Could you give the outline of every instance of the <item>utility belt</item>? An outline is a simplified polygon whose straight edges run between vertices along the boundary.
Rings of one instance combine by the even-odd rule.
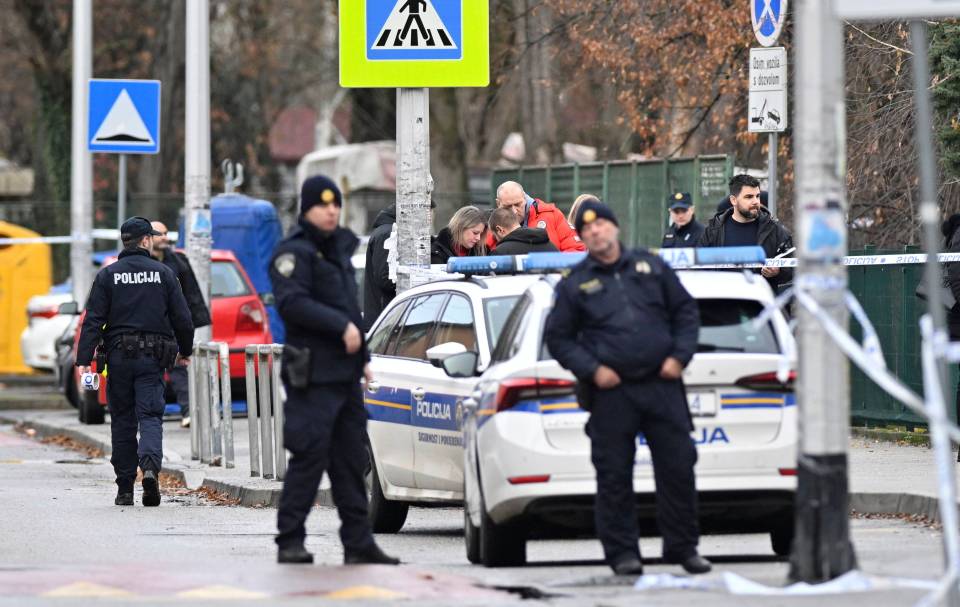
[[[124,359],[136,359],[142,357],[148,357],[156,359],[162,368],[169,368],[174,365],[178,351],[178,345],[173,338],[163,335],[151,333],[129,333],[118,336],[113,340],[111,350],[116,349],[120,350]]]

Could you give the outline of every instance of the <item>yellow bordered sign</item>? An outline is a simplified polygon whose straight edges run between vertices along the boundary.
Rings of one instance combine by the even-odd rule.
[[[340,0],[340,86],[351,88],[482,87],[489,85],[489,0]]]

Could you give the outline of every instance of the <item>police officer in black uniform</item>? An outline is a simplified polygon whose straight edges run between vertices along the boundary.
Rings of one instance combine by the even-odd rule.
[[[579,379],[578,396],[582,407],[592,412],[587,427],[597,479],[595,522],[607,562],[618,575],[638,575],[642,573],[633,487],[633,474],[637,435],[642,432],[652,456],[656,487],[657,521],[663,540],[663,559],[680,565],[689,573],[705,573],[711,569],[710,563],[698,554],[698,511],[694,472],[697,455],[690,433],[692,428],[681,372],[696,351],[699,325],[698,307],[669,266],[645,249],[627,250],[619,241],[618,223],[612,210],[595,198],[583,201],[576,218],[576,228],[589,253],[556,287],[556,304],[546,323],[545,338],[552,356]]]
[[[664,235],[661,248],[673,248],[696,247],[705,229],[703,225],[696,220],[692,198],[690,193],[678,192],[668,197],[667,202],[672,221],[671,226]]]
[[[277,307],[286,329],[287,340],[283,353],[282,376],[287,396],[285,407],[284,446],[292,453],[278,509],[278,562],[283,563],[313,563],[313,555],[305,549],[305,521],[313,505],[324,471],[330,475],[333,496],[341,521],[340,535],[346,563],[399,564],[399,560],[384,554],[373,540],[364,475],[368,457],[366,449],[366,415],[360,381],[363,376],[370,382],[369,355],[364,337],[358,327],[363,326],[352,259],[359,242],[354,233],[338,225],[342,203],[341,192],[329,178],[315,175],[304,182],[301,192],[301,209],[297,227],[276,247],[269,270]]]
[[[165,408],[163,370],[176,364],[187,365],[191,354],[194,330],[190,313],[176,276],[171,270],[151,257],[153,236],[157,234],[147,219],[133,216],[121,225],[122,251],[117,262],[100,270],[95,279],[87,301],[85,318],[81,328],[76,361],[82,372],[88,372],[97,346],[109,369],[107,397],[111,421],[112,456],[118,490],[115,505],[131,505],[138,464],[143,473],[143,506],[158,506],[160,502],[158,477],[162,460],[162,419]]]

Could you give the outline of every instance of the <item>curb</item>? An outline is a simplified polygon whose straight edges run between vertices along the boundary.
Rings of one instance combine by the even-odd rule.
[[[905,444],[913,446],[919,446],[930,447],[930,439],[929,434],[896,430],[892,430],[876,428],[852,427],[850,430],[853,437],[892,443],[897,444]]]
[[[925,517],[933,522],[940,522],[939,499],[935,496],[929,496],[907,493],[850,493],[849,507],[852,511],[862,514],[885,514],[919,516]]]

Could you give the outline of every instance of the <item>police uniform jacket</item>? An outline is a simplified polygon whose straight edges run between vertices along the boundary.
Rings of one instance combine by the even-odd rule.
[[[297,348],[308,348],[310,353],[310,383],[349,383],[358,381],[369,358],[365,338],[361,350],[351,355],[347,355],[342,336],[350,322],[360,329],[363,324],[357,296],[357,284],[351,259],[360,241],[350,230],[339,227],[330,233],[324,233],[302,218],[289,236],[277,244],[269,269],[269,273],[277,308],[286,328],[286,343]]]
[[[660,248],[673,248],[696,247],[705,229],[703,225],[694,218],[684,226],[679,227],[675,224],[671,225],[665,234]]]
[[[123,334],[144,333],[157,334],[177,339],[179,354],[189,356],[192,352],[194,330],[189,309],[176,276],[168,267],[151,257],[146,249],[120,252],[118,261],[100,270],[96,276],[86,304],[86,314],[81,330],[76,360],[78,366],[89,366],[101,335],[109,349]]]
[[[608,267],[589,256],[572,268],[571,273],[557,285],[555,304],[546,324],[545,337],[550,352],[561,365],[570,370],[581,380],[589,381],[600,364],[614,369],[623,380],[638,381],[657,376],[665,359],[672,356],[686,366],[696,351],[699,327],[699,311],[696,302],[687,292],[672,269],[658,257],[643,249],[623,249],[621,259]]]

